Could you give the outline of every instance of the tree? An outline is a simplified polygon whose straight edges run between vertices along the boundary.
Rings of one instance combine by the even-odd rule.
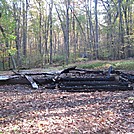
[[[98,56],[98,42],[99,44],[98,39],[98,33],[99,35],[98,30],[98,11],[97,10],[98,0],[95,0],[95,44],[94,48],[95,54],[95,59],[96,59],[100,58]]]
[[[53,29],[52,28],[52,14],[53,4],[53,0],[51,0],[51,3],[49,5],[50,14],[49,12],[50,20],[50,58],[49,63],[52,64],[52,51],[53,53],[52,48],[52,43],[53,45],[52,39],[53,35],[52,34]]]
[[[119,58],[125,58],[124,57],[124,32],[123,26],[122,13],[121,7],[122,3],[122,1],[120,0],[118,0],[118,5],[119,19],[119,43],[120,45],[118,46],[122,48],[121,52],[119,50],[119,52],[118,56],[119,54]],[[121,53],[122,55],[121,56],[122,56],[123,56],[123,57],[122,57],[120,57],[120,54]]]
[[[13,63],[12,57],[14,56],[17,64],[17,66],[28,67],[44,67],[47,63],[51,64],[55,61],[60,61],[61,64],[64,61],[67,65],[71,61],[81,60],[81,53],[90,54],[86,55],[90,60],[95,59],[119,59],[131,57],[134,55],[133,53],[134,49],[133,42],[133,23],[134,17],[132,13],[133,11],[133,0],[117,0],[119,1],[111,0],[70,0],[44,0],[46,1],[40,0],[20,0],[22,1],[14,0],[1,0],[0,2],[1,10],[0,14],[1,18],[0,25],[0,43],[2,47],[0,47],[0,51],[1,55],[5,68],[11,66],[11,58]],[[13,55],[9,57],[9,53]],[[15,49],[17,51],[14,55]],[[59,60],[54,60],[57,58]]]
[[[18,67],[21,66],[22,62],[21,61],[21,52],[20,54],[21,50],[21,46],[20,42],[21,44],[20,40],[20,36],[19,32],[20,28],[20,10],[17,3],[13,2],[13,15],[15,22],[15,33],[16,39],[15,40],[17,52],[17,65]]]
[[[66,8],[65,15],[65,23],[63,18],[63,21],[62,19],[58,9],[57,5],[55,4],[56,11],[58,15],[58,17],[60,21],[62,29],[64,36],[64,43],[65,47],[64,45],[65,55],[65,61],[67,65],[69,61],[69,10],[70,0],[65,0],[65,4],[64,2],[65,6],[65,10]]]
[[[14,29],[14,19],[12,17],[12,11],[10,10],[10,6],[8,4],[5,0],[3,0],[1,4],[1,6],[4,8],[1,8],[0,15],[0,19],[1,21],[0,26],[0,30],[2,34],[3,38],[1,38],[1,42],[0,43],[2,43],[6,45],[4,46],[3,46],[8,55],[7,54],[8,58],[8,64],[9,68],[11,67],[10,64],[10,59],[11,57],[12,67],[14,69],[16,69],[16,63],[13,56],[15,54],[16,50],[16,49],[13,48],[12,44],[10,44],[10,41],[14,41],[15,40]],[[4,62],[3,64],[3,69],[5,69]]]
[[[27,54],[27,19],[28,9],[29,3],[28,5],[28,0],[24,0],[26,1],[23,1],[23,27],[22,25],[23,31],[23,55],[26,56]]]

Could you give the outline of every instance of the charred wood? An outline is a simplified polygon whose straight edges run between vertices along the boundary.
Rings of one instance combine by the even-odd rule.
[[[127,82],[123,82],[109,81],[71,81],[69,82],[61,82],[60,85],[69,86],[73,86],[78,85],[76,86],[84,85],[88,86],[86,85],[90,86],[103,85],[104,86],[111,85],[109,86],[116,85],[128,86],[130,84]]]
[[[112,91],[123,90],[121,91],[129,90],[133,90],[133,87],[129,86],[131,87],[126,86],[122,86],[114,85],[107,86],[103,85],[105,86],[60,86],[59,89],[62,90],[72,92],[82,92],[89,91],[87,92],[96,91]]]
[[[115,79],[115,77],[112,77],[108,78],[61,78],[60,81],[114,81]]]

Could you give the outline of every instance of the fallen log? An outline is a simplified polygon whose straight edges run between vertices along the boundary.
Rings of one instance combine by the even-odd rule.
[[[127,86],[130,84],[128,82],[124,82],[110,81],[70,81],[68,82],[63,82],[59,83],[60,85],[69,86],[75,86],[75,85],[79,86],[82,85],[80,86],[84,85],[89,86],[87,85],[92,86],[101,85],[105,86],[110,85],[116,85]]]
[[[32,77],[28,76],[29,75],[24,75],[25,77],[30,83],[32,87],[32,88],[37,89],[38,89],[38,85],[37,84]]]
[[[73,66],[60,71],[50,72],[28,72],[22,73],[18,72],[14,72],[15,74],[10,76],[6,75],[7,76],[0,76],[0,85],[9,84],[27,84],[32,86],[32,88],[37,89],[39,85],[43,85],[47,88],[54,89],[57,87],[61,90],[69,91],[74,92],[81,92],[100,91],[104,91],[127,90],[131,90],[133,89],[132,84],[134,81],[134,76],[129,74],[126,74],[120,71],[116,71],[112,69],[112,67],[109,68],[108,71],[100,71],[80,69],[77,69],[76,66]],[[119,79],[115,79],[118,75]],[[77,75],[78,72],[81,75]]]
[[[17,77],[19,78],[12,78],[5,80],[0,80],[0,85],[9,85],[12,84],[10,85],[19,84],[28,84],[29,85],[30,84],[28,80],[27,82],[27,79],[22,77]]]
[[[115,77],[105,78],[101,78],[103,77],[99,78],[93,78],[95,77],[91,78],[81,78],[77,77],[79,78],[62,78],[58,81],[114,81],[115,79]]]
[[[131,87],[125,86],[111,85],[109,86],[59,86],[59,89],[64,91],[73,92],[83,92],[88,91],[86,92],[95,91],[112,91],[123,90],[121,91],[129,90],[133,90],[133,88],[134,87],[130,86]]]
[[[18,77],[16,78],[12,78],[5,80],[0,80],[0,85],[10,85],[11,84],[12,85],[17,84],[21,84],[21,85],[25,84],[30,85],[31,84],[29,80],[27,78],[23,77]],[[49,84],[51,84],[52,81],[53,83],[52,79],[46,78],[42,78],[38,79],[37,77],[37,79],[33,78],[33,81],[40,85]]]

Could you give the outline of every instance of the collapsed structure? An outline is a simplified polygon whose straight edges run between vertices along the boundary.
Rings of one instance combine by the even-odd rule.
[[[37,73],[33,72],[31,73],[27,72],[23,73],[17,72],[15,72],[15,70],[13,75],[4,76],[0,76],[0,85],[9,84],[28,84],[32,86],[32,88],[37,89],[38,89],[38,86],[41,85],[45,86],[45,88],[56,89],[56,88],[63,91],[76,92],[85,92],[102,91],[106,91],[125,90],[133,90],[134,80],[134,75],[129,73],[130,74],[122,72],[124,71],[114,70],[111,65],[108,70],[94,70],[80,69],[75,66],[73,66],[60,71],[54,72],[43,72]]]

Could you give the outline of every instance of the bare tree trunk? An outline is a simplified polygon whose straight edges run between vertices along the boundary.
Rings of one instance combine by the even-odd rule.
[[[72,16],[73,14],[72,18],[73,16],[72,20],[73,18],[72,22],[73,36],[73,43],[74,51],[73,49],[74,53],[74,59],[76,62],[76,40],[75,27],[75,20],[74,11],[71,12],[73,13]],[[73,10],[75,7],[75,3],[73,1]]]
[[[27,17],[28,5],[28,1],[26,0],[26,3],[23,2],[23,55],[26,56],[27,54]]]
[[[65,47],[66,59],[66,63],[68,66],[69,58],[69,10],[70,0],[67,0],[66,3],[66,23],[65,36],[66,38],[65,43]]]
[[[128,16],[128,20],[127,18],[128,21],[127,24],[128,22],[127,26],[128,26],[127,34],[131,36],[133,33],[133,22],[132,18],[133,14],[133,10],[132,5],[133,5],[133,1],[129,0],[126,1],[129,3],[128,6],[128,14],[127,12]],[[131,57],[133,52],[132,47],[132,42],[129,36],[128,42],[129,46],[128,44],[128,57]]]
[[[97,10],[98,0],[95,0],[95,44],[94,48],[95,54],[95,59],[96,59],[100,58],[98,56],[98,11]]]
[[[90,54],[89,52],[90,56],[90,60],[92,60],[93,56],[92,58],[92,51],[94,44],[93,39],[94,41],[93,37],[94,38],[93,32],[94,34],[93,30],[92,19],[91,7],[92,8],[91,2],[92,4],[91,0],[90,1],[89,3],[89,0],[87,0],[87,6],[88,4],[87,11],[87,17],[89,25],[89,30],[87,29],[89,32],[88,31],[89,35],[87,35],[88,37],[89,46]]]
[[[52,33],[53,28],[52,30],[52,12],[53,4],[53,0],[51,0],[51,2],[49,6],[50,14],[49,13],[50,17],[50,57],[49,64],[52,64],[52,51],[53,53],[52,48],[53,43],[52,38],[53,34]]]
[[[124,55],[124,35],[123,22],[122,17],[121,4],[122,4],[121,0],[118,0],[118,4],[119,16],[119,45],[120,43],[119,47],[123,48],[121,50],[121,55],[120,53],[120,49],[119,52],[119,60],[121,58],[125,58]]]
[[[112,51],[112,35],[113,31],[112,28],[112,24],[111,17],[112,19],[111,14],[111,6],[108,0],[106,1],[108,2],[104,2],[105,1],[101,0],[104,7],[107,12],[106,16],[107,14],[107,21],[106,19],[107,23],[107,48],[106,48],[108,51],[108,56],[111,56],[107,58],[111,58],[110,59],[114,57],[113,54],[114,56],[114,51]]]
[[[44,46],[45,44],[45,49],[44,54],[45,52],[45,58],[43,62],[44,62],[45,65],[48,61],[48,57],[47,59],[48,53],[48,39],[49,25],[49,16],[45,21],[44,27],[45,31],[43,31],[44,39],[45,41]]]
[[[41,20],[42,22],[41,9],[41,5],[40,0],[38,4],[39,4],[39,42],[38,46],[39,50],[39,53],[42,54],[42,38],[41,31],[42,27],[41,24],[42,26]]]
[[[21,53],[21,48],[19,35],[20,23],[20,16],[17,12],[17,9],[19,11],[18,7],[16,8],[17,5],[14,3],[13,3],[14,17],[16,23],[15,30],[16,40],[15,38],[17,52],[17,66],[20,67],[21,65],[21,54],[20,51]]]
[[[67,65],[69,61],[69,8],[70,0],[67,0],[66,3],[66,17],[65,15],[66,19],[66,24],[64,24],[59,12],[57,7],[55,4],[56,11],[58,15],[59,21],[60,19],[61,27],[63,32],[64,40],[64,45],[65,57],[65,61]]]

